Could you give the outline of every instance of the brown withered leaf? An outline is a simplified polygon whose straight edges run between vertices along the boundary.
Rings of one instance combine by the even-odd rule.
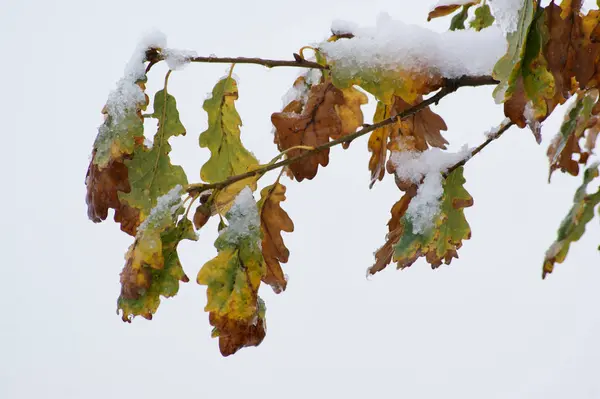
[[[121,230],[135,237],[137,228],[140,222],[139,211],[119,201],[118,192],[122,192],[126,193],[130,192],[130,186],[128,178],[128,170],[122,159],[113,159],[101,170],[94,162],[95,153],[94,153],[87,172],[86,179],[86,201],[88,208],[88,216],[93,222],[98,223],[107,218],[109,209],[115,209],[114,221],[121,224]]]
[[[561,18],[562,9],[552,3],[544,9],[543,15],[534,19],[528,34],[527,45],[520,65],[520,69],[511,88],[511,96],[504,104],[505,115],[514,123],[523,128],[529,125],[538,143],[541,143],[540,125],[552,112],[558,104],[563,104],[573,93],[572,82],[573,67],[575,62],[575,51],[572,43],[577,40],[577,26],[578,10],[576,2],[572,2],[568,7],[572,10],[570,15],[565,19]]]
[[[521,76],[519,76],[515,85],[515,90],[513,94],[504,104],[504,110],[505,116],[511,120],[514,123],[521,128],[525,128],[527,126],[527,122],[524,115],[527,102],[526,94],[525,93],[523,84],[523,80]]]
[[[590,10],[587,15],[582,17],[578,15],[574,17],[577,30],[576,42],[574,44],[576,51],[576,59],[574,65],[574,75],[581,89],[598,87],[600,80],[600,45],[597,41],[596,35],[600,19],[600,10]]]
[[[542,120],[527,121],[525,117],[527,104],[528,102],[523,83],[523,78],[519,76],[515,84],[515,90],[512,96],[504,104],[504,110],[505,116],[522,129],[528,125],[537,143],[540,144],[542,139],[541,132],[541,123],[552,111],[558,103],[551,99],[544,99],[548,108],[548,113]],[[564,102],[564,98],[560,101]]]
[[[335,88],[331,81],[311,86],[308,96],[307,104],[302,107],[302,103],[298,101],[293,101],[284,108],[283,112],[274,113],[271,117],[272,122],[276,129],[275,134],[275,142],[281,152],[296,146],[305,146],[316,147],[327,143],[331,137],[340,137],[343,133],[343,124],[336,110],[336,106],[344,105],[344,96],[341,90]],[[289,165],[289,169],[298,181],[315,178],[319,165],[326,166],[329,161],[329,149],[325,149],[317,153]],[[307,150],[294,149],[288,152],[288,157],[292,158],[301,154]]]
[[[219,347],[220,351],[223,356],[229,356],[235,353],[240,349],[244,347],[257,346],[262,342],[266,335],[265,322],[263,317],[259,315],[254,323],[249,323],[243,320],[235,320],[227,318],[220,318],[216,313],[212,312],[209,315],[209,322],[215,329],[213,333],[213,337],[219,336]]]
[[[577,44],[581,37],[581,18],[578,13],[571,13],[564,18],[560,15],[568,8],[563,9],[552,2],[544,10],[545,24],[548,30],[548,40],[544,48],[544,54],[548,64],[548,69],[553,75],[556,89],[555,100],[563,100],[558,102],[562,104],[572,93],[572,84],[571,80],[575,66],[577,55]],[[574,11],[573,6],[567,9]]]
[[[371,176],[370,189],[374,185],[377,180],[382,180],[385,174],[385,166],[387,158],[387,147],[389,138],[392,134],[392,130],[399,128],[394,124],[389,124],[373,131],[370,136],[368,142],[368,150],[372,153],[369,162],[369,169],[371,172]],[[373,123],[378,123],[390,117],[392,107],[380,101],[379,100],[373,119]]]
[[[285,290],[287,283],[281,267],[281,263],[287,263],[289,256],[289,251],[285,245],[281,233],[282,231],[289,232],[293,232],[294,228],[293,222],[285,210],[281,209],[281,202],[285,200],[286,187],[277,182],[274,185],[266,187],[261,191],[261,199],[258,204],[260,211],[260,215],[261,231],[263,236],[262,241],[262,252],[267,268],[266,272],[262,279],[264,283],[269,284],[277,294]]]
[[[407,209],[413,196],[417,193],[414,189],[413,192],[404,194],[399,201],[394,204],[391,210],[391,217],[388,223],[388,233],[386,236],[386,242],[375,254],[375,264],[368,269],[368,274],[374,274],[386,268],[391,263],[394,252],[394,246],[399,240],[403,233],[403,225],[400,221]]]
[[[586,164],[593,147],[588,149],[588,139],[586,139],[585,147],[588,151],[583,151],[579,142],[584,139],[587,133],[592,136],[598,123],[598,117],[592,114],[598,107],[595,106],[598,100],[598,89],[593,89],[584,92],[580,90],[573,105],[566,114],[560,130],[552,141],[548,148],[547,153],[550,162],[549,181],[553,172],[558,169],[577,177],[579,173],[579,164]],[[595,137],[591,137],[589,140],[595,142]],[[577,153],[578,159],[574,159]]]
[[[549,180],[554,170],[559,169],[576,177],[579,173],[579,162],[573,159],[574,154],[580,154],[580,161],[582,158],[581,153],[581,149],[579,145],[579,141],[574,134],[570,134],[559,153],[558,149],[561,139],[560,133],[553,140],[547,150],[547,155],[551,160],[556,157],[556,161],[550,165]]]
[[[448,143],[439,132],[447,130],[447,126],[441,116],[431,111],[430,107],[426,107],[412,116],[402,119],[401,124],[401,133],[406,136],[411,136],[416,138],[417,144],[417,149],[422,151],[427,149],[427,144],[434,147],[445,149]],[[396,97],[394,105],[397,114],[423,101],[423,97],[419,96],[415,102],[411,103],[405,102],[401,97]],[[423,140],[426,144],[421,144]]]

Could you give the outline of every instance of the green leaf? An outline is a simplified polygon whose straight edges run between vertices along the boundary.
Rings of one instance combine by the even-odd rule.
[[[133,159],[126,161],[131,189],[129,193],[119,193],[119,198],[127,204],[140,210],[142,220],[148,215],[150,211],[156,204],[157,198],[165,194],[177,185],[187,186],[187,177],[181,166],[171,164],[169,154],[171,150],[171,146],[168,141],[173,136],[185,135],[186,131],[180,120],[175,98],[164,90],[159,90],[154,97],[154,110],[153,117],[158,119],[158,127],[151,150],[141,144],[137,146]]]
[[[483,4],[483,5],[475,9],[475,17],[470,23],[470,27],[476,29],[474,30],[479,31],[492,25],[495,20],[491,12],[490,8],[488,4]]]
[[[521,72],[523,77],[523,83],[525,92],[533,107],[535,120],[542,120],[548,113],[548,109],[546,100],[554,96],[556,88],[553,74],[548,69],[548,63],[543,52],[543,47],[548,40],[548,30],[546,26],[543,12],[539,12],[529,30]]]
[[[493,74],[494,78],[500,81],[494,92],[494,97],[497,103],[501,103],[510,98],[515,88],[515,85],[520,73],[525,53],[527,37],[534,18],[535,0],[525,0],[523,6],[519,11],[518,16],[517,29],[507,35],[508,45],[508,51],[497,63],[494,68]]]
[[[258,166],[258,160],[242,144],[240,134],[241,119],[235,107],[235,101],[238,97],[237,83],[233,78],[227,77],[219,81],[213,89],[211,97],[204,102],[203,107],[208,114],[208,129],[201,134],[199,139],[201,148],[208,148],[211,152],[211,158],[201,167],[201,177],[203,181],[210,183],[219,182],[232,176],[244,173]]]
[[[182,268],[177,252],[177,245],[184,239],[196,240],[197,237],[189,220],[184,218],[176,224],[176,220],[184,211],[181,200],[182,187],[178,186],[159,199],[157,206],[153,208],[150,214],[139,227],[134,243],[130,247],[126,256],[126,264],[121,275],[122,290],[118,302],[118,310],[122,311],[123,320],[129,322],[138,314],[150,320],[160,304],[160,296],[171,297],[177,294],[179,287],[179,281],[189,281]]]
[[[555,263],[562,263],[565,259],[568,253],[571,243],[578,241],[584,235],[586,224],[594,218],[594,209],[600,202],[600,187],[594,194],[587,194],[588,185],[599,176],[599,163],[595,163],[588,168],[584,173],[583,183],[577,190],[575,194],[572,207],[558,229],[557,238],[547,251],[544,259],[542,276],[544,279],[547,274],[552,273]]]
[[[219,254],[203,266],[197,277],[197,283],[207,286],[207,304],[204,310],[210,313],[209,320],[216,329],[213,336],[218,336],[221,350],[224,356],[234,353],[243,346],[258,345],[264,336],[264,307],[261,311],[258,291],[262,278],[267,271],[261,248],[261,234],[258,208],[249,188],[240,192],[226,218],[230,224],[220,232],[215,244]]]
[[[468,17],[468,11],[472,4],[467,4],[462,7],[461,11],[452,18],[450,28],[451,31],[458,30],[464,30],[465,28],[465,22]]]
[[[463,168],[461,166],[451,173],[444,182],[444,192],[439,213],[436,217],[433,228],[421,233],[413,233],[413,223],[406,214],[401,218],[400,222],[403,226],[403,233],[394,248],[394,258],[399,268],[405,268],[410,266],[420,257],[425,257],[434,269],[444,263],[449,264],[453,258],[458,258],[457,250],[462,246],[462,241],[470,238],[471,232],[470,227],[464,215],[464,208],[472,206],[473,200],[471,196],[464,188]]]

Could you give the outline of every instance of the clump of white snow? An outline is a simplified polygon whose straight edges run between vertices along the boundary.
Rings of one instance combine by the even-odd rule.
[[[181,197],[183,193],[183,187],[180,185],[176,185],[167,193],[157,198],[157,203],[150,213],[139,226],[137,235],[140,236],[149,227],[155,227],[163,222],[166,217],[172,217],[182,206],[182,201]]]
[[[199,56],[195,51],[165,48],[161,52],[170,70],[181,70],[190,63],[190,59]]]
[[[355,30],[359,27],[357,23],[337,19],[333,21],[331,26],[331,30],[333,34],[343,34],[354,33]]]
[[[116,87],[109,95],[106,106],[107,113],[114,121],[116,125],[128,112],[135,111],[139,106],[145,102],[145,98],[143,90],[135,83],[145,78],[145,71],[146,51],[151,48],[161,49],[166,47],[166,37],[161,31],[151,31],[142,37],[125,68],[123,77],[117,83]]]
[[[534,123],[535,121],[535,109],[532,101],[528,101],[525,106],[523,116],[528,124]]]
[[[393,20],[388,14],[380,14],[374,27],[353,28],[354,38],[321,43],[320,47],[329,61],[333,61],[336,69],[343,69],[346,75],[354,75],[365,70],[396,70],[400,69],[441,75],[448,78],[455,78],[465,75],[490,75],[497,60],[506,53],[507,43],[500,29],[493,27],[478,32],[470,30],[461,30],[438,33],[425,28]],[[343,26],[339,21],[334,27]]]
[[[293,101],[299,101],[305,105],[308,99],[308,95],[311,86],[321,83],[322,71],[318,69],[310,69],[298,76],[303,79],[297,79],[294,84],[286,93],[282,98],[283,108]]]
[[[412,198],[405,215],[410,219],[413,225],[413,233],[418,234],[423,233],[432,228],[436,217],[439,213],[440,201],[443,194],[443,174],[451,167],[457,163],[470,157],[470,150],[466,145],[457,153],[452,153],[435,148],[420,152],[405,151],[393,153],[390,159],[396,168],[395,173],[400,180],[419,185],[416,196]]]
[[[249,237],[256,237],[257,240],[256,245],[260,246],[260,219],[257,204],[250,188],[247,185],[236,197],[232,206],[227,215],[227,219],[230,225],[225,229],[221,230],[221,236],[227,241],[234,244],[239,244],[240,240]]]
[[[492,128],[485,132],[484,133],[485,137],[488,139],[493,139],[497,138],[498,132],[511,122],[510,118],[505,118],[500,125]]]
[[[523,7],[526,1],[531,1],[529,0],[489,0],[489,4],[496,22],[505,34],[511,33],[517,30],[518,24],[519,12]]]

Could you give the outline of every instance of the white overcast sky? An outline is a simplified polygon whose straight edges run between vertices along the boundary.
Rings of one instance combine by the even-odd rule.
[[[202,230],[199,242],[185,242],[180,246],[183,265],[192,282],[183,285],[178,296],[163,302],[153,321],[138,319],[128,326],[115,314],[123,256],[131,240],[111,221],[96,225],[86,219],[84,178],[102,107],[142,33],[154,27],[166,33],[171,47],[194,49],[201,55],[250,56],[290,59],[292,52],[326,37],[332,20],[342,18],[370,26],[380,12],[387,12],[394,18],[444,31],[450,20],[425,22],[431,1],[406,0],[200,1],[108,0],[102,1],[0,0],[0,29],[3,136],[1,208],[4,212],[1,242],[3,252],[0,330],[0,398],[157,398],[248,397],[281,398],[332,397],[357,398],[600,398],[600,255],[600,225],[596,219],[581,242],[574,245],[567,260],[545,281],[541,280],[541,262],[580,180],[556,173],[550,186],[547,182],[546,146],[562,120],[562,109],[544,125],[544,143],[538,147],[529,131],[512,130],[468,164],[465,175],[476,205],[465,212],[474,232],[452,265],[433,271],[421,260],[402,273],[391,268],[367,280],[364,275],[384,237],[390,208],[400,195],[390,176],[369,191],[367,137],[355,141],[349,151],[332,150],[330,166],[319,170],[316,180],[299,183],[285,181],[289,196],[284,206],[296,224],[296,231],[284,237],[292,255],[285,269],[290,279],[287,291],[277,297],[267,288],[261,293],[267,304],[268,335],[260,347],[243,349],[231,358],[221,358],[204,310],[206,290],[194,282],[198,269],[214,255],[215,220]],[[244,122],[242,140],[264,163],[276,154],[269,115],[281,108],[281,99],[299,71],[238,65],[240,98],[237,105]],[[208,151],[197,146],[198,134],[206,128],[206,116],[201,107],[206,94],[226,71],[227,65],[193,65],[172,75],[169,89],[176,96],[188,136],[173,139],[173,161],[184,166],[191,181],[197,181]],[[490,88],[463,89],[435,107],[450,127],[445,136],[457,149],[464,143],[475,145],[483,140],[483,132],[503,119],[501,107],[493,105]],[[151,70],[149,90],[157,90],[166,71],[162,65]],[[364,110],[369,121],[375,107],[372,101]]]

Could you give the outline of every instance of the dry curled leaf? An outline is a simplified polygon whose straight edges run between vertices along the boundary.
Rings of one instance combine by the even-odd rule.
[[[318,147],[329,142],[330,137],[338,137],[342,135],[343,125],[335,107],[344,105],[344,94],[329,82],[311,86],[306,105],[301,108],[302,104],[296,100],[286,106],[283,112],[274,113],[271,117],[272,122],[276,129],[275,136],[275,142],[281,152],[293,147],[300,146]],[[327,166],[329,159],[329,149],[325,149],[291,164],[289,168],[295,178],[299,181],[315,178],[319,165]],[[288,157],[292,158],[301,154],[307,150],[293,149],[288,152]]]
[[[547,152],[550,164],[549,179],[554,171],[558,169],[574,176],[579,175],[579,164],[586,164],[592,149],[588,152],[581,150],[580,141],[584,139],[586,132],[589,136],[586,140],[586,146],[592,143],[587,143],[588,139],[595,142],[595,134],[598,118],[593,115],[594,106],[598,98],[598,92],[595,88],[578,94],[577,98],[573,105],[565,115],[565,118],[559,132],[552,141]],[[577,154],[578,159],[574,159]]]
[[[219,337],[219,350],[223,356],[229,356],[236,353],[240,349],[244,347],[254,346],[258,346],[266,336],[266,323],[263,315],[257,315],[255,321],[250,322],[243,320],[235,320],[224,317],[220,317],[215,313],[209,313],[209,322],[214,328],[213,333],[213,337]]]
[[[106,219],[108,215],[108,209],[114,209],[115,213],[114,218],[116,222],[121,224],[121,230],[135,237],[137,227],[140,222],[139,211],[120,201],[118,193],[120,192],[127,193],[131,190],[128,177],[128,169],[122,160],[111,160],[104,168],[100,169],[94,162],[95,153],[88,168],[86,179],[86,202],[88,206],[88,218],[94,222],[98,223]]]
[[[289,232],[293,232],[294,228],[293,222],[285,210],[281,209],[280,203],[286,199],[285,195],[286,187],[279,183],[275,183],[274,185],[266,187],[261,191],[261,199],[258,204],[260,211],[261,232],[263,236],[262,241],[262,250],[264,259],[267,267],[266,272],[262,279],[263,282],[270,285],[277,294],[285,290],[287,283],[280,264],[288,262],[289,251],[285,245],[281,233],[282,231]]]
[[[388,223],[388,233],[386,236],[386,242],[375,254],[375,264],[368,269],[368,274],[374,274],[386,268],[391,263],[394,252],[394,246],[399,240],[403,233],[403,226],[401,223],[401,219],[404,215],[412,198],[416,192],[412,193],[413,194],[405,193],[399,201],[394,204],[391,210],[391,217]]]

